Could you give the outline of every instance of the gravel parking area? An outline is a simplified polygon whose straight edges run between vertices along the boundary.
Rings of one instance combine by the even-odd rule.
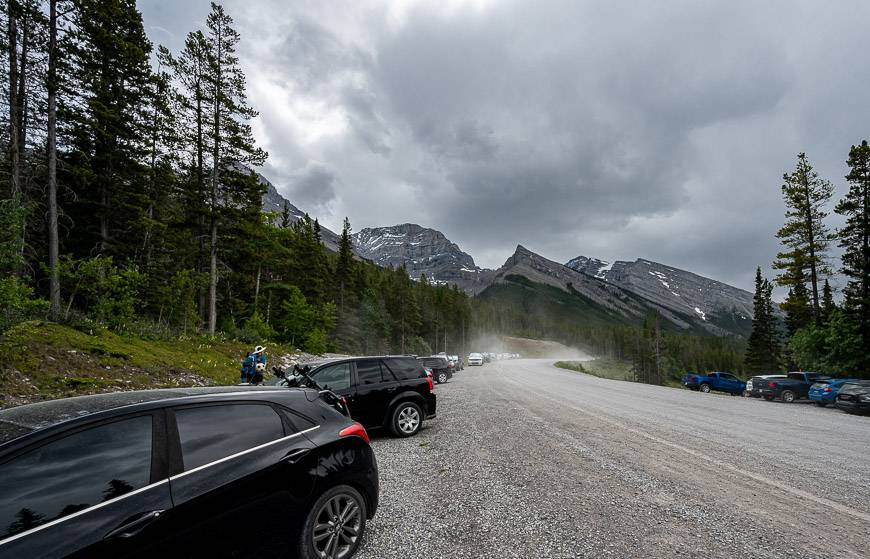
[[[516,360],[467,369],[437,389],[439,418],[426,423],[417,438],[393,439],[384,432],[373,432],[372,445],[380,462],[381,506],[356,557],[364,559],[408,558],[733,557],[870,557],[870,419],[804,405],[789,405],[606,380],[557,369],[547,360]]]

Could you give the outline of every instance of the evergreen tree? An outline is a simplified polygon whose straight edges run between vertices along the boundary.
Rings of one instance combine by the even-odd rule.
[[[143,124],[146,120],[147,96],[151,72],[149,64],[151,45],[144,31],[141,15],[136,9],[134,0],[79,0],[76,4],[72,41],[72,62],[81,98],[67,106],[78,108],[71,115],[73,122],[71,127],[74,152],[71,169],[75,178],[78,197],[77,217],[89,225],[95,221],[84,217],[96,216],[96,228],[77,231],[82,235],[78,240],[87,253],[95,249],[102,253],[126,257],[137,253],[145,209],[143,176],[140,172],[145,153]]]
[[[778,355],[778,339],[772,301],[772,286],[769,281],[763,278],[760,267],[757,267],[754,298],[753,302],[754,312],[752,327],[752,331],[747,344],[745,361],[748,372],[753,373],[771,373],[779,370]]]
[[[828,280],[826,280],[824,284],[823,290],[821,312],[822,310],[822,324],[826,324],[830,320],[837,308],[833,296],[833,292]]]
[[[816,321],[820,319],[820,294],[819,285],[823,277],[830,275],[830,270],[825,260],[830,241],[830,235],[823,219],[828,215],[824,208],[832,196],[833,186],[830,182],[820,178],[809,162],[805,153],[800,153],[795,170],[783,176],[782,194],[787,207],[786,222],[777,234],[785,249],[777,255],[773,268],[790,271],[776,278],[779,285],[787,287],[795,287],[797,281],[805,281],[803,277],[789,272],[798,267],[808,272],[813,316]]]
[[[208,123],[208,137],[211,143],[211,175],[209,183],[209,249],[208,333],[215,334],[217,324],[218,244],[218,231],[223,209],[232,208],[233,204],[250,203],[251,191],[262,191],[262,186],[251,177],[244,178],[239,165],[263,165],[266,153],[255,145],[249,120],[257,116],[257,112],[248,106],[245,89],[245,79],[235,52],[240,36],[233,27],[233,20],[220,5],[213,3],[206,22],[207,31],[206,38],[208,58],[208,71],[206,82],[207,95],[211,101],[211,117]]]
[[[809,292],[806,286],[807,278],[802,253],[798,250],[790,268],[786,271],[785,280],[790,286],[787,296],[781,307],[786,314],[786,325],[789,335],[793,335],[798,330],[813,322],[812,307]]]
[[[849,279],[844,291],[843,308],[848,317],[856,324],[862,350],[861,369],[865,374],[870,373],[870,146],[865,139],[859,146],[851,146],[848,162],[850,170],[846,178],[849,183],[849,190],[836,206],[835,211],[846,218],[845,226],[838,233],[840,247],[844,249],[842,257],[842,272]]]

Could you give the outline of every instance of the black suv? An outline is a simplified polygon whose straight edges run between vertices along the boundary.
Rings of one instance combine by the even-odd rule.
[[[435,382],[441,384],[446,382],[454,376],[454,368],[446,358],[441,356],[431,356],[429,357],[420,357],[416,358],[423,364],[423,366],[431,370]]]
[[[301,557],[351,557],[379,503],[377,465],[364,428],[337,411],[314,390],[258,387],[224,387],[216,388],[154,390],[86,396],[38,403],[0,411],[0,557]]]
[[[340,359],[298,367],[292,372],[273,369],[276,375],[283,378],[282,384],[289,386],[308,385],[337,394],[345,400],[352,418],[369,428],[388,427],[396,436],[405,437],[414,435],[421,429],[424,418],[434,418],[436,413],[436,396],[432,393],[433,385],[424,369],[415,358],[407,356],[375,356]]]

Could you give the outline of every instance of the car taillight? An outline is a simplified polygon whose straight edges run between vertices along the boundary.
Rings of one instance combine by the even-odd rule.
[[[828,387],[827,387],[822,390],[825,392],[832,392],[832,388]]]
[[[427,379],[429,387],[430,393],[434,390],[434,386],[433,381],[431,376],[427,376]]]
[[[776,388],[776,383],[772,381],[769,381],[767,384],[769,389],[770,388],[772,389]]]
[[[353,424],[343,429],[339,432],[339,436],[344,437],[353,436],[357,436],[363,439],[368,443],[370,441],[367,433],[364,427],[360,423],[356,422]]]

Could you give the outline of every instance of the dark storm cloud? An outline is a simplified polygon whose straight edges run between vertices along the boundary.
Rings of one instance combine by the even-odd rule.
[[[755,265],[767,266],[777,251],[774,233],[783,220],[779,183],[799,151],[806,151],[821,173],[842,187],[848,147],[868,134],[870,117],[863,94],[870,80],[866,33],[870,4],[858,1],[829,3],[802,1],[702,3],[686,0],[649,3],[552,0],[546,2],[469,0],[398,2],[228,2],[226,8],[236,17],[244,41],[240,53],[248,75],[251,100],[262,113],[255,132],[272,156],[264,172],[298,205],[318,206],[322,222],[336,228],[346,214],[356,228],[412,221],[440,229],[485,266],[500,266],[518,242],[557,261],[583,254],[609,259],[645,257],[750,288]],[[147,25],[161,26],[177,37],[184,34],[167,3],[142,2]],[[195,11],[193,1],[182,9],[185,18]]]

